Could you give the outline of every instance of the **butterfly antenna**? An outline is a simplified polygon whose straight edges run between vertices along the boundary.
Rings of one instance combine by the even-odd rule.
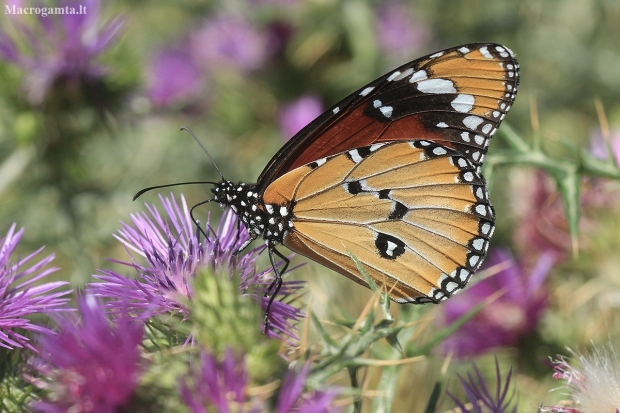
[[[191,130],[187,127],[184,126],[180,129],[186,131],[192,136],[202,149],[207,155],[213,164],[215,168],[223,180],[225,180],[224,176],[223,175],[217,166],[214,160],[210,154],[202,143]]]
[[[163,188],[177,186],[181,185],[202,184],[208,184],[217,185],[217,183],[216,182],[208,181],[194,181],[190,182],[183,182],[170,184],[160,185],[145,188],[136,193],[132,199],[132,201],[134,201],[143,194],[151,190]]]

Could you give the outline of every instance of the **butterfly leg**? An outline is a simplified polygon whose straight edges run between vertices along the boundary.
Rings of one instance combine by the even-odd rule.
[[[283,281],[282,276],[286,271],[291,261],[287,257],[283,255],[275,248],[275,244],[269,241],[268,246],[269,257],[275,276],[275,278],[265,292],[264,297],[269,297],[269,299],[265,313],[265,324],[264,333],[267,334],[269,327],[269,314],[271,306],[282,286]],[[281,270],[279,270],[275,259],[274,254],[284,261],[284,265]]]
[[[209,202],[213,202],[213,198],[208,200],[202,201],[192,206],[190,210],[190,216],[197,229],[204,235],[208,241],[209,237],[205,231],[201,228],[200,223],[194,216],[194,209]]]

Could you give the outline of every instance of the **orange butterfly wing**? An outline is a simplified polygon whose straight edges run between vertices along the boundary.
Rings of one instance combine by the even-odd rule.
[[[439,302],[462,288],[482,262],[493,230],[494,212],[487,195],[484,179],[476,172],[476,167],[463,156],[450,148],[426,140],[374,145],[349,151],[299,167],[282,176],[266,189],[263,200],[274,209],[292,205],[292,223],[283,240],[284,245],[366,286],[365,282],[349,255],[349,251],[362,263],[368,274],[398,302],[407,303]]]
[[[281,148],[268,164],[258,180],[257,189],[261,193],[276,179],[288,172],[310,162],[356,148],[368,146],[380,142],[404,141],[424,139],[437,142],[461,152],[476,167],[481,167],[490,140],[514,101],[519,81],[519,66],[512,52],[504,46],[491,43],[477,43],[452,48],[412,61],[385,75],[350,95],[308,125]]]

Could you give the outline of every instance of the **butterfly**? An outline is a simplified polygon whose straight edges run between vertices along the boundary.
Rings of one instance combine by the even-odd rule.
[[[213,201],[232,209],[249,232],[250,238],[239,250],[261,237],[266,244],[275,279],[269,288],[270,304],[278,292],[290,260],[276,248],[282,245],[368,287],[350,254],[355,256],[372,279],[398,303],[439,303],[462,289],[484,261],[494,229],[495,214],[481,169],[489,143],[514,101],[519,81],[519,66],[512,51],[504,46],[491,43],[473,43],[447,49],[412,61],[386,74],[351,94],[309,124],[291,139],[274,155],[254,184],[234,183],[223,178],[212,187]],[[278,257],[284,265],[278,268]]]

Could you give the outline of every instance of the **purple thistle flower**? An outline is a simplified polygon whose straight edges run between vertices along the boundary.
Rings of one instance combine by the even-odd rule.
[[[402,55],[409,56],[423,49],[428,40],[427,29],[414,17],[409,4],[397,2],[381,4],[378,8],[377,13],[376,31],[379,45],[385,52],[396,55]]]
[[[225,352],[224,360],[220,363],[213,354],[205,352],[201,354],[200,371],[194,371],[189,381],[181,384],[181,395],[183,400],[193,413],[207,413],[209,407],[215,407],[217,412],[222,413],[235,412],[242,413],[259,412],[263,410],[255,406],[251,407],[246,403],[247,399],[246,388],[248,384],[248,374],[244,358],[235,356],[230,349]]]
[[[209,407],[214,407],[218,413],[236,412],[243,413],[250,413],[266,411],[264,402],[257,398],[252,398],[247,395],[248,375],[244,357],[235,357],[231,350],[226,350],[223,362],[218,362],[214,356],[204,352],[201,357],[201,369],[193,374],[188,382],[181,384],[181,394],[184,401],[193,413],[207,413]],[[332,390],[303,393],[310,368],[309,364],[305,364],[300,371],[289,370],[284,378],[279,392],[275,413],[323,413],[338,412],[343,410],[332,406],[337,392]]]
[[[230,210],[225,212],[216,231],[207,224],[207,233],[213,235],[201,242],[200,234],[191,219],[185,199],[181,199],[181,207],[172,196],[171,200],[160,197],[166,213],[165,219],[154,206],[147,205],[148,212],[130,216],[133,225],[125,224],[116,237],[122,242],[129,252],[132,262],[114,261],[134,268],[138,274],[138,279],[130,279],[111,270],[101,270],[95,277],[103,283],[91,283],[88,287],[94,294],[113,299],[106,304],[113,308],[125,303],[118,299],[128,297],[132,309],[146,315],[176,312],[187,318],[189,312],[183,301],[193,298],[192,280],[201,269],[210,268],[214,273],[223,272],[232,276],[233,272],[239,273],[241,294],[260,295],[262,308],[266,310],[269,298],[262,297],[263,293],[273,280],[272,268],[262,272],[256,272],[256,261],[264,246],[253,249],[239,257],[233,257],[233,253],[250,238],[244,226],[237,230],[237,216]],[[269,312],[269,337],[287,336],[295,339],[293,323],[303,317],[303,312],[283,301],[303,286],[302,281],[285,281]],[[136,254],[146,259],[146,265],[138,264]]]
[[[278,413],[288,413],[292,412],[301,413],[324,413],[336,412],[342,410],[332,405],[337,394],[335,390],[319,391],[303,394],[306,380],[310,371],[310,365],[305,363],[299,371],[289,370],[282,383],[275,412]]]
[[[192,35],[192,50],[195,61],[209,70],[218,69],[236,69],[242,71],[249,71],[259,68],[267,58],[268,35],[258,30],[241,17],[225,16],[219,16],[205,22],[202,28]]]
[[[143,324],[123,311],[111,322],[106,315],[104,306],[93,296],[78,296],[78,307],[81,319],[76,316],[58,318],[58,334],[44,334],[39,341],[40,357],[34,365],[47,382],[38,384],[49,389],[50,394],[48,399],[33,406],[39,411],[59,413],[68,411],[75,412],[112,413],[127,405],[137,386],[143,367],[140,362],[140,345],[143,335]]]
[[[289,140],[293,136],[309,123],[321,114],[324,110],[321,101],[317,96],[311,95],[305,95],[298,99],[283,106],[280,111],[279,122],[282,135],[285,140]]]
[[[510,369],[504,381],[502,377],[498,361],[499,360],[495,359],[496,371],[496,390],[494,395],[489,389],[481,372],[474,363],[473,366],[475,373],[475,377],[468,373],[467,378],[457,375],[472,407],[470,409],[453,395],[448,393],[463,413],[481,413],[485,412],[494,413],[516,413],[517,406],[510,408],[514,395],[514,389],[509,396],[511,376],[512,378],[512,369]]]
[[[188,47],[180,46],[174,49],[161,51],[156,54],[150,65],[150,73],[147,93],[150,100],[156,107],[167,107],[175,105],[190,103],[200,92],[202,88],[202,74],[195,65],[189,52]]]
[[[497,273],[469,287],[461,294],[447,301],[443,307],[443,318],[446,325],[451,324],[469,312],[477,305],[492,296],[502,294],[488,304],[443,343],[443,352],[453,352],[458,357],[477,355],[489,349],[504,346],[516,346],[520,338],[534,330],[546,306],[547,296],[543,283],[556,260],[553,253],[543,253],[531,273],[527,277],[508,251],[500,249],[491,252],[485,266],[487,268],[498,265],[506,266]]]
[[[0,30],[0,58],[4,59],[20,66],[26,70],[25,84],[31,103],[40,103],[55,82],[62,79],[71,82],[103,77],[107,72],[104,66],[92,61],[115,41],[123,23],[117,19],[99,29],[100,0],[88,0],[80,1],[69,0],[59,2],[52,6],[73,8],[84,13],[37,16],[38,26],[29,27],[18,20],[13,20],[20,43],[25,44],[30,53],[26,54],[21,52],[13,38],[4,30]]]
[[[0,238],[0,347],[11,349],[16,347],[34,349],[27,337],[15,331],[15,329],[22,329],[39,333],[50,333],[49,329],[32,323],[26,317],[31,314],[40,313],[50,313],[67,310],[65,305],[70,299],[61,297],[67,295],[70,291],[52,291],[70,283],[62,281],[39,283],[46,277],[59,269],[54,267],[46,267],[55,258],[52,254],[35,263],[31,263],[32,259],[42,251],[44,246],[23,258],[17,258],[14,262],[10,259],[24,232],[23,228],[15,233],[16,224],[13,224],[4,238]]]

